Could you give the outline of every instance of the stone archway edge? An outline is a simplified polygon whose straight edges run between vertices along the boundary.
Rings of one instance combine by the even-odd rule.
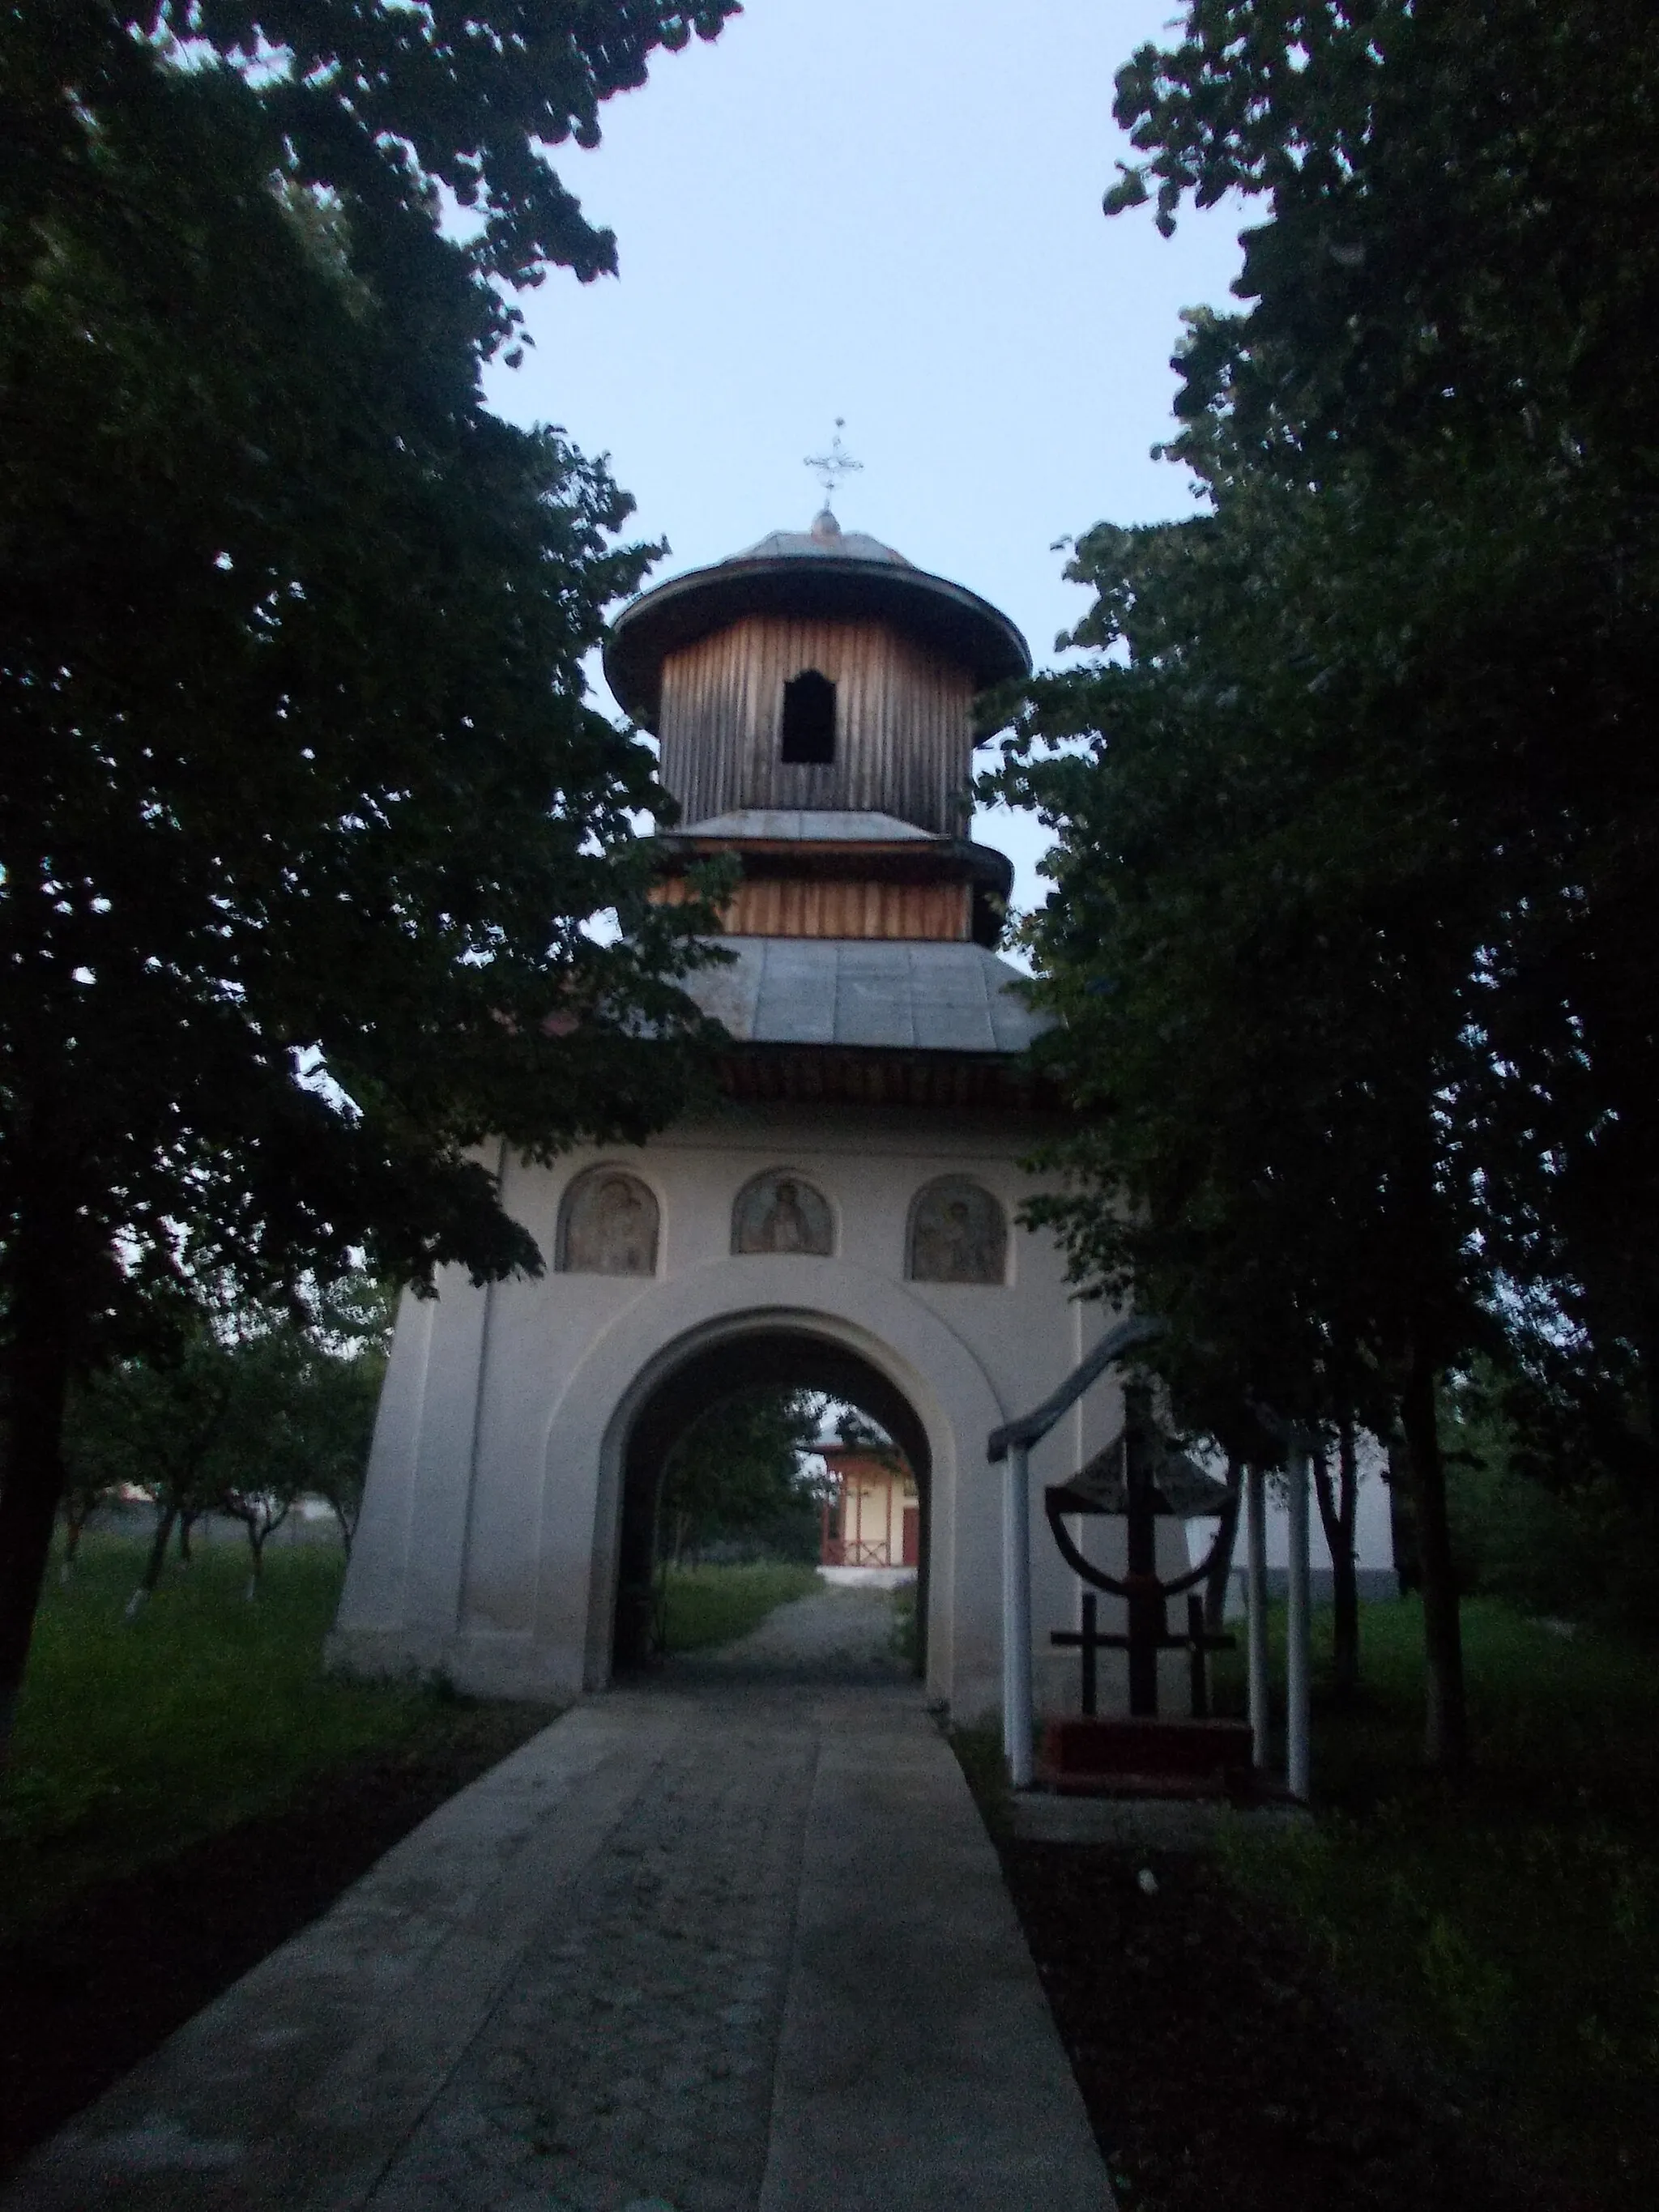
[[[906,1389],[906,1376],[893,1368],[895,1357],[907,1364],[910,1382],[922,1388],[938,1364],[965,1378],[1001,1416],[1006,1410],[984,1367],[969,1346],[926,1301],[885,1276],[842,1258],[804,1255],[745,1255],[719,1261],[653,1285],[620,1313],[592,1343],[549,1415],[548,1436],[587,1414],[584,1395],[608,1398],[607,1421],[619,1407],[623,1394],[611,1389],[611,1375],[625,1369],[640,1400],[670,1364],[721,1337],[763,1328],[800,1327],[836,1337],[889,1371],[896,1386]]]

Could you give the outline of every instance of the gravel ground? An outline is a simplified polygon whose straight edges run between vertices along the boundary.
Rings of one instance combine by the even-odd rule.
[[[701,1680],[868,1682],[912,1679],[907,1663],[894,1648],[895,1591],[828,1587],[781,1607],[748,1636],[717,1650],[678,1656],[667,1662],[665,1676]]]

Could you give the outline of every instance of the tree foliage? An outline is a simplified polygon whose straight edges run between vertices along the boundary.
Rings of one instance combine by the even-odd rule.
[[[1134,1289],[1173,1323],[1164,1360],[1189,1417],[1247,1452],[1252,1399],[1304,1422],[1406,1430],[1430,1620],[1431,1753],[1453,1763],[1462,1747],[1455,1591],[1436,1417],[1436,1376],[1479,1352],[1546,1337],[1597,1372],[1638,1370],[1650,1482],[1659,1364],[1659,998],[1645,951],[1659,863],[1659,767],[1650,732],[1656,676],[1656,459],[1641,370],[1659,306],[1650,118],[1659,85],[1659,24],[1622,0],[1305,5],[1194,0],[1174,46],[1145,49],[1119,76],[1118,114],[1145,157],[1107,197],[1110,212],[1155,195],[1166,228],[1184,200],[1259,199],[1266,217],[1246,231],[1240,312],[1189,319],[1172,453],[1196,472],[1204,509],[1185,523],[1087,533],[1071,569],[1097,596],[1076,640],[1103,657],[1030,694],[998,787],[1054,824],[1056,896],[1032,926],[1048,994],[1068,1019],[1057,1056],[1086,1119],[1054,1153],[1073,1180],[1048,1205],[1085,1279]]]
[[[215,1511],[240,1522],[248,1534],[255,1589],[265,1543],[303,1496],[320,1496],[334,1509],[348,1551],[356,1522],[386,1357],[391,1304],[383,1286],[356,1278],[319,1293],[305,1316],[227,1299],[194,1315],[180,1341],[120,1359],[88,1376],[71,1395],[66,1422],[65,1458],[71,1491],[91,1497],[142,1492],[155,1503],[156,1526],[139,1591],[147,1595],[159,1582],[173,1531]]]
[[[356,1531],[390,1335],[391,1301],[383,1285],[359,1277],[330,1287],[318,1297],[316,1313],[299,1321],[288,1312],[239,1315],[227,1352],[231,1390],[226,1420],[210,1462],[215,1505],[245,1524],[257,1583],[265,1540],[302,1496],[322,1498],[332,1509],[348,1555]]]
[[[193,1328],[163,1362],[137,1355],[96,1372],[72,1395],[65,1422],[64,1454],[74,1487],[149,1496],[156,1510],[150,1548],[128,1609],[137,1613],[159,1583],[174,1530],[187,1526],[214,1507],[218,1486],[217,1450],[231,1413],[237,1382],[233,1347],[209,1326]]]
[[[141,7],[70,0],[10,9],[0,22],[0,1330],[9,1436],[0,1510],[0,1714],[19,1677],[58,1486],[60,1415],[70,1374],[134,1349],[168,1279],[231,1276],[252,1295],[358,1264],[423,1283],[446,1261],[483,1277],[540,1264],[532,1239],[495,1202],[493,1142],[542,1156],[581,1133],[636,1138],[683,1103],[703,1029],[679,988],[700,915],[647,905],[650,847],[629,834],[634,811],[659,804],[648,753],[586,703],[580,664],[652,552],[617,542],[631,502],[555,430],[513,428],[483,408],[478,372],[517,328],[510,294],[554,260],[590,277],[614,258],[543,158],[548,143],[593,143],[601,100],[641,80],[652,51],[717,31],[727,3],[404,7],[387,0],[205,0]]]
[[[660,1500],[659,1540],[665,1559],[697,1552],[718,1538],[744,1537],[798,1545],[802,1527],[811,1534],[810,1511],[815,1494],[800,1463],[817,1436],[820,1402],[809,1392],[764,1389],[743,1394],[717,1403],[690,1426],[668,1455]]]

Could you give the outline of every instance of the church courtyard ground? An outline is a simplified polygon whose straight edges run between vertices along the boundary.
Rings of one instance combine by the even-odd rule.
[[[1224,1830],[1213,1853],[1174,1854],[1018,1841],[1009,1834],[994,1735],[972,1735],[959,1746],[1001,1850],[1004,1869],[1127,2212],[1256,2212],[1395,2205],[1560,2212],[1646,2212],[1659,2198],[1659,1692],[1651,1653],[1478,1598],[1463,1606],[1465,1650],[1478,1749],[1476,1769],[1455,1788],[1431,1779],[1421,1767],[1421,1618],[1415,1603],[1385,1601],[1363,1607],[1364,1688],[1350,1707],[1315,1698],[1316,1819],[1303,1825]],[[1222,1709],[1243,1710],[1234,1654],[1217,1685]]]
[[[1124,2212],[1388,2204],[1632,2209],[1658,2194],[1659,1870],[1652,1844],[1659,1698],[1644,1656],[1583,1635],[1571,1637],[1480,1601],[1466,1616],[1482,1766],[1455,1800],[1416,1773],[1416,1613],[1408,1604],[1365,1608],[1366,1698],[1350,1713],[1316,1709],[1320,1818],[1297,1838],[1234,1841],[1208,1858],[1016,1843],[999,1835],[1003,1869]],[[228,1547],[222,1593],[210,1548],[138,1628],[44,1644],[33,1753],[0,1836],[9,1931],[0,1943],[0,2100],[10,2154],[37,2140],[362,1875],[412,1825],[542,1724],[535,1712],[326,1682],[315,1675],[315,1647],[337,1572],[327,1552],[278,1556],[264,1613],[240,1605]],[[836,1701],[932,1755],[943,1746],[902,1686],[890,1621],[811,1597],[750,1638],[680,1663],[676,1683],[598,1702],[588,1713],[671,1711],[687,1763],[637,1800],[641,1830],[691,1856],[605,1854],[582,1941],[590,1966],[635,1911],[670,1913],[751,1875],[800,1810],[805,1743],[872,1746],[865,1725],[823,1717]],[[421,2142],[422,2203],[455,2203],[456,2176],[500,2166],[499,2115],[538,2107],[537,2088],[491,2028],[475,2038],[474,2128],[440,2100]],[[532,2158],[569,2160],[640,2107],[629,2004],[593,2009],[573,2048],[549,2046],[548,2066],[591,2092],[582,2127]],[[760,2006],[720,2027],[732,2071],[680,2089],[679,2125],[713,2090],[738,2184],[761,2154],[751,2058],[784,2021],[776,1969],[761,1996],[726,1992],[716,2012]],[[744,1569],[729,1591],[706,1579],[683,1627],[750,1624],[770,1599]],[[119,1614],[121,1565],[93,1563],[52,1611]],[[992,1740],[957,1740],[994,1834],[1000,1827]],[[776,1680],[793,1617],[827,1681]],[[542,1957],[538,1985],[557,2010],[584,1966],[574,1955]],[[704,1816],[746,1837],[737,1863],[696,1858]],[[532,2179],[479,2201],[545,2208],[585,2201]],[[741,1712],[739,1777],[701,1755]],[[688,2208],[691,2199],[640,2185],[632,2201]],[[803,1735],[799,1706],[824,1706]],[[146,1651],[166,1679],[142,1680]]]

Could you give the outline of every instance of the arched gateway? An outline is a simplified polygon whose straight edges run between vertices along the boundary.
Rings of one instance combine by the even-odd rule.
[[[1062,1381],[1114,1316],[1072,1300],[1053,1242],[1018,1225],[1030,1183],[1020,1166],[1054,1111],[1024,1064],[1037,1023],[993,945],[1011,874],[1004,857],[966,840],[975,692],[1029,670],[1024,640],[993,606],[866,537],[843,533],[826,511],[806,533],[776,533],[742,556],[668,582],[635,600],[615,625],[606,669],[623,705],[661,738],[661,777],[683,805],[659,896],[682,898],[690,864],[732,853],[743,871],[722,921],[733,963],[696,979],[696,996],[731,1035],[720,1109],[641,1146],[578,1152],[547,1168],[502,1156],[502,1196],[549,1256],[544,1278],[475,1288],[451,1270],[436,1299],[404,1303],[377,1427],[366,1498],[332,1649],[356,1668],[434,1668],[479,1692],[561,1697],[603,1684],[631,1642],[628,1608],[649,1563],[650,1500],[665,1453],[691,1418],[730,1389],[759,1381],[820,1389],[860,1403],[896,1437],[919,1479],[927,1679],[931,1692],[970,1718],[997,1703],[1002,1660],[1000,1480],[985,1456],[988,1435]],[[1047,1632],[1077,1617],[1074,1582],[1039,1528],[1034,1546],[1038,1685],[1045,1705],[1074,1702],[1074,1663],[1051,1656]],[[1033,1496],[1082,1465],[1118,1419],[1115,1393],[1103,1389],[1063,1422],[1033,1459]]]

